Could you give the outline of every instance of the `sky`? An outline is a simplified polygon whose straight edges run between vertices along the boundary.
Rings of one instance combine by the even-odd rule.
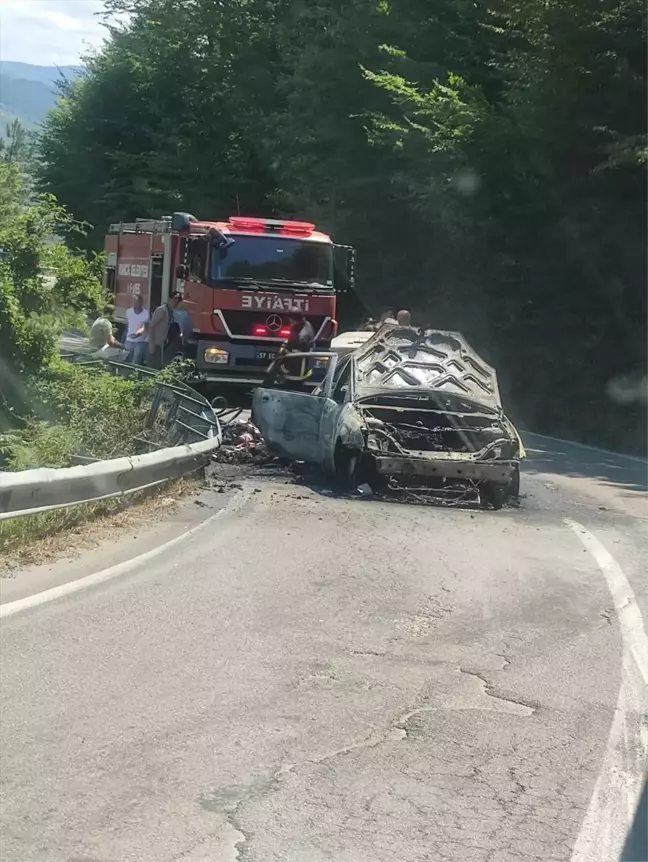
[[[105,31],[96,15],[104,6],[103,0],[0,0],[0,59],[48,66],[74,65],[79,62],[80,56],[103,41]]]

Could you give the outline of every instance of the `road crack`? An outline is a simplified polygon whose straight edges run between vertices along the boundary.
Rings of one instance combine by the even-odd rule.
[[[419,705],[391,719],[383,729],[373,730],[365,737],[319,756],[281,765],[269,778],[247,786],[224,787],[199,800],[207,810],[223,812],[235,833],[231,846],[234,854],[231,858],[235,862],[242,862],[251,851],[250,842],[252,837],[242,827],[239,814],[243,806],[264,794],[278,790],[283,779],[304,767],[325,765],[336,759],[360,751],[373,749],[386,743],[403,741],[409,737],[408,723],[416,716],[428,713],[437,713],[446,711],[443,707]],[[498,693],[491,682],[480,672],[459,667],[459,672],[478,679],[482,684],[484,694],[517,708],[516,715],[531,716],[540,707],[536,703]],[[509,774],[509,779],[513,784],[516,798],[528,790],[513,774]],[[474,778],[489,786],[481,769],[475,768]],[[373,651],[353,651],[373,656]],[[504,656],[498,656],[506,661],[507,668],[511,662]],[[505,800],[498,800],[504,806]]]
[[[517,697],[505,695],[497,692],[494,685],[483,673],[460,667],[459,672],[477,679],[481,682],[484,688],[484,694],[495,699],[521,708],[527,711],[525,714],[529,716],[534,714],[539,708],[539,703]]]
[[[609,626],[613,626],[612,615],[614,612],[613,608],[609,609],[606,609],[598,614]]]
[[[374,748],[383,743],[393,741],[399,741],[405,738],[407,734],[406,730],[400,726],[400,719],[391,722],[385,730],[372,733],[364,739],[335,750],[319,757],[284,765],[274,774],[273,780],[279,779],[299,768],[306,765],[320,765],[338,757],[344,756],[358,750]]]
[[[504,663],[502,670],[507,670],[511,665],[511,660],[504,654],[496,654],[497,657],[502,659]]]

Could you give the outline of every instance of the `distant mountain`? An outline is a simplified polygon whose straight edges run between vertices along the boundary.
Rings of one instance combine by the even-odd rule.
[[[32,128],[42,122],[50,108],[54,106],[57,92],[56,83],[62,79],[75,77],[82,72],[82,67],[74,66],[53,67],[49,66],[39,66],[20,62],[0,61],[0,135],[4,134],[6,124],[16,118],[28,128]]]

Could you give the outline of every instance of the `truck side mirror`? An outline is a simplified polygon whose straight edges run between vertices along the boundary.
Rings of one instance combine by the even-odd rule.
[[[212,246],[220,252],[225,252],[227,248],[234,244],[235,240],[231,236],[227,236],[218,229],[214,227],[209,229],[209,236]]]
[[[336,315],[341,331],[358,328],[358,321],[367,317],[369,313],[362,299],[357,292],[355,274],[356,256],[355,249],[351,247],[334,245],[334,268],[335,290],[337,297],[337,306]]]
[[[176,279],[187,280],[190,274],[188,265],[181,264],[176,267]]]
[[[355,249],[348,246],[334,245],[334,267],[337,293],[355,290],[355,268],[356,256]]]

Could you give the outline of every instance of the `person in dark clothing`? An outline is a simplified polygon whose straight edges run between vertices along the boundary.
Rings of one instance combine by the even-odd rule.
[[[288,316],[290,323],[290,333],[287,342],[283,344],[277,358],[268,369],[267,376],[268,385],[277,385],[297,391],[304,391],[306,382],[312,375],[308,360],[303,357],[291,358],[290,353],[307,353],[313,349],[315,342],[315,335],[313,327],[301,311],[292,311]]]
[[[158,307],[154,312],[148,325],[148,342],[149,348],[147,360],[149,367],[160,369],[170,362],[173,357],[182,347],[182,339],[180,327],[174,316],[174,312],[180,305],[182,301],[182,294],[178,291],[174,291],[169,296],[167,302]]]

